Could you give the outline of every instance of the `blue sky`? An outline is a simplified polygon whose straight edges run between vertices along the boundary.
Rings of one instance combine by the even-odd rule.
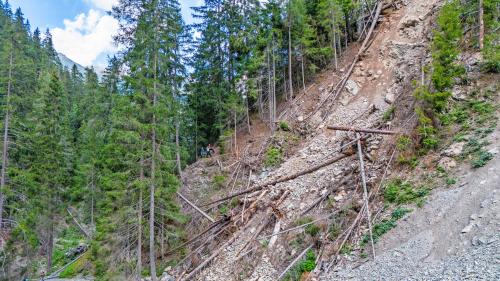
[[[67,56],[74,61],[84,66],[94,65],[99,72],[106,66],[106,56],[114,53],[118,50],[112,43],[112,37],[115,33],[118,27],[116,21],[105,13],[115,3],[119,0],[9,0],[13,9],[20,7],[25,15],[30,21],[32,28],[38,27],[43,31],[49,27],[53,35],[55,48]],[[190,7],[202,5],[203,0],[178,0],[181,4],[184,20],[188,23],[192,23],[192,19]]]

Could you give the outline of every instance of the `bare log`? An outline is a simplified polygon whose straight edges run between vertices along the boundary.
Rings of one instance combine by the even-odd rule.
[[[399,134],[398,132],[385,130],[372,129],[360,128],[349,127],[341,126],[327,126],[327,129],[331,130],[348,131],[359,133],[361,132],[364,133],[385,134],[386,135],[394,135]]]
[[[174,252],[182,248],[183,247],[192,243],[213,229],[222,222],[225,221],[221,226],[221,229],[229,223],[227,220],[228,219],[226,219],[218,221],[210,226],[205,230],[199,234],[189,240],[178,246],[173,249],[170,250],[164,254],[165,256]]]
[[[345,185],[348,181],[348,180],[346,177],[343,181],[333,188],[329,189],[325,194],[321,196],[316,200],[305,210],[300,214],[303,216],[309,212],[313,209],[319,204],[328,198],[328,196],[332,193],[337,191],[341,186]]]
[[[232,244],[236,239],[239,236],[235,234],[232,238],[225,243],[213,253],[197,267],[181,280],[189,280],[193,278],[196,274],[204,268],[214,259],[228,246]]]
[[[191,202],[185,197],[180,193],[178,192],[177,191],[177,195],[187,203],[194,209],[204,216],[206,218],[211,222],[214,223],[215,221],[214,219],[202,210],[195,205],[195,204]]]
[[[363,189],[363,196],[364,204],[366,208],[366,212],[369,229],[372,251],[374,259],[375,257],[375,250],[374,246],[372,228],[371,221],[371,217],[370,213],[368,195],[366,181],[364,164],[362,148],[360,139],[357,143],[358,151],[358,156],[359,160],[361,177],[362,181]],[[359,138],[359,133],[357,135]]]
[[[266,212],[264,221],[261,223],[259,227],[251,237],[237,253],[236,256],[238,257],[240,253],[244,251],[251,242],[255,240],[255,239],[266,227],[269,224],[270,220],[270,213],[272,212],[272,208],[268,208],[267,212]]]
[[[77,220],[73,215],[70,210],[71,209],[67,208],[67,211],[69,215],[70,215],[74,222],[85,236],[89,239],[91,239],[91,237],[90,235],[85,229]]]
[[[273,235],[270,240],[268,245],[268,249],[271,249],[277,241],[278,233],[281,229],[281,225],[282,221],[278,219],[277,218],[273,231],[272,235]]]
[[[283,272],[279,275],[278,279],[279,279],[283,278],[286,273],[306,254],[314,245],[315,244],[311,244],[293,260]]]
[[[230,195],[220,199],[214,201],[202,206],[208,206],[217,203],[225,201],[245,194],[250,193],[261,190],[268,186],[272,186],[280,183],[292,180],[299,177],[316,171],[348,157],[352,155],[352,154],[347,153],[330,159],[322,163],[300,172],[283,177],[277,179],[257,185],[256,186]]]

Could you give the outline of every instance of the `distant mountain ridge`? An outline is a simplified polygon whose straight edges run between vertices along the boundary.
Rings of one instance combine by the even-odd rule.
[[[85,67],[84,67],[77,63],[72,60],[65,55],[59,52],[58,51],[58,55],[61,62],[63,66],[68,68],[70,71],[72,68],[75,64],[78,70],[81,74],[85,74]]]

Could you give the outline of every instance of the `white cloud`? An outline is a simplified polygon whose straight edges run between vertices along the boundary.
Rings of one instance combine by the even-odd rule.
[[[84,66],[89,66],[96,63],[100,64],[102,61],[95,62],[101,54],[107,54],[116,53],[117,49],[113,44],[113,36],[118,32],[118,22],[112,17],[92,8],[87,14],[83,13],[77,16],[72,20],[64,19],[64,28],[55,28],[51,30],[53,36],[54,46],[58,51],[64,54],[72,60]],[[98,1],[94,0],[93,2],[107,3],[112,1]],[[100,69],[101,65],[95,65]]]
[[[119,0],[84,0],[87,2],[93,5],[94,7],[105,10],[111,10],[112,6],[118,4]]]

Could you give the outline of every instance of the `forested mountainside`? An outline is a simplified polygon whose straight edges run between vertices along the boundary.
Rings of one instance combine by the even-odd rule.
[[[192,8],[197,24],[185,25],[178,0],[121,0],[109,13],[119,22],[119,32],[113,40],[123,51],[110,58],[101,78],[91,66],[82,73],[76,64],[68,69],[54,48],[50,31],[33,30],[21,9],[13,9],[8,2],[0,0],[0,93],[1,102],[2,164],[0,178],[0,280],[88,276],[96,280],[139,280],[146,276],[152,280],[262,280],[317,278],[326,259],[330,267],[361,244],[360,256],[368,257],[375,241],[409,211],[399,206],[412,203],[423,204],[428,188],[414,187],[403,179],[384,182],[388,168],[396,158],[401,174],[408,174],[448,143],[449,130],[463,137],[482,123],[490,132],[496,126],[497,88],[491,88],[500,70],[500,0],[404,1],[360,0],[205,0],[202,6]],[[474,168],[484,166],[494,155],[482,149],[482,137],[467,151]],[[351,126],[344,135],[329,136],[323,132],[334,120],[338,124],[366,126],[376,131],[355,131]],[[306,230],[298,236],[271,239],[285,227]],[[384,139],[375,134],[397,135],[391,141],[396,148],[378,153]],[[457,87],[476,86],[472,101],[457,93]],[[364,168],[355,168],[350,158],[358,152],[362,163],[365,158],[368,176],[365,180]],[[214,158],[200,159],[200,150],[214,144]],[[383,212],[395,211],[390,219],[377,220]],[[480,57],[473,66],[467,60],[473,53]],[[379,212],[370,218],[369,205],[377,206]],[[256,242],[263,232],[272,233],[269,239]],[[321,204],[323,207],[311,217],[304,216]],[[352,178],[363,170],[363,180]],[[308,175],[303,181],[286,183]],[[329,166],[331,171],[314,174]],[[332,219],[331,213],[343,215]],[[483,83],[481,77],[491,77]]]

